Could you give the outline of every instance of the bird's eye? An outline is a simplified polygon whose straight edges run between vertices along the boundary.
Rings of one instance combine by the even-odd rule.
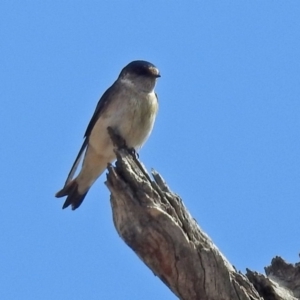
[[[150,75],[150,73],[148,69],[144,68],[136,68],[135,73],[141,76],[146,76]]]

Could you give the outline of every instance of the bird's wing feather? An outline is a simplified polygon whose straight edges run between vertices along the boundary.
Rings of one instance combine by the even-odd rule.
[[[79,164],[87,146],[88,141],[87,138],[85,138],[83,143],[75,160],[69,173],[65,183],[65,186],[72,180]]]
[[[84,139],[83,143],[75,160],[66,180],[65,185],[65,186],[72,180],[80,162],[85,151],[88,145],[88,140],[90,135],[93,128],[100,116],[106,108],[108,103],[112,96],[112,85],[102,96],[99,101],[97,105],[93,115],[88,125],[84,135]]]
[[[111,99],[113,98],[113,94],[116,92],[117,88],[116,82],[114,85],[107,89],[100,99],[97,105],[94,113],[87,127],[84,137],[87,138],[89,137],[93,128],[100,116],[106,108],[109,101],[109,99]]]

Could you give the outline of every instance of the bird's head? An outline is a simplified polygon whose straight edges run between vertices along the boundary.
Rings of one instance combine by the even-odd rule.
[[[160,76],[159,70],[151,63],[146,61],[139,60],[133,61],[124,67],[121,72],[118,79],[122,82],[127,85],[131,85],[140,90],[149,93],[153,91],[157,80]]]

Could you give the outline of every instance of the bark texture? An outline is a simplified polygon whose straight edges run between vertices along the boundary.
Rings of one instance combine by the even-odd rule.
[[[215,300],[296,299],[290,291],[283,290],[290,298],[283,298],[278,284],[262,275],[249,271],[246,276],[236,270],[227,260],[213,243],[209,237],[204,233],[185,207],[180,197],[171,190],[158,172],[152,171],[153,181],[142,164],[132,152],[126,148],[125,144],[114,138],[113,139],[120,147],[116,150],[117,160],[115,166],[109,164],[106,184],[111,193],[111,202],[114,224],[119,234],[124,241],[179,299],[190,300]],[[267,271],[272,273],[274,278],[283,278],[272,268]],[[289,282],[285,280],[286,286],[290,287]],[[299,286],[295,290],[299,291]]]
[[[275,257],[272,261],[270,266],[266,267],[265,270],[267,277],[263,275],[256,272],[253,272],[248,269],[246,275],[253,284],[260,294],[264,299],[277,300],[288,300],[299,299],[300,295],[300,263],[292,264],[287,263],[280,257]]]

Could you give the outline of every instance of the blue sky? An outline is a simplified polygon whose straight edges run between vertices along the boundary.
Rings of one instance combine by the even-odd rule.
[[[99,178],[81,207],[76,212],[60,209],[64,201],[54,198],[54,193],[61,188],[81,145],[84,132],[100,96],[110,86],[127,63],[136,59],[144,59],[156,64],[162,75],[157,86],[160,104],[160,110],[152,135],[140,153],[140,158],[149,170],[153,168],[160,172],[173,190],[181,196],[192,215],[235,267],[244,272],[246,267],[262,272],[276,254],[292,262],[298,261],[299,243],[300,157],[300,59],[300,1],[196,1],[176,3],[172,1],[25,1],[0,1],[0,89],[1,101],[0,120],[1,148],[1,192],[0,293],[1,299],[137,299],[176,299],[173,295],[120,239],[113,226],[108,189],[104,186],[105,175]]]

